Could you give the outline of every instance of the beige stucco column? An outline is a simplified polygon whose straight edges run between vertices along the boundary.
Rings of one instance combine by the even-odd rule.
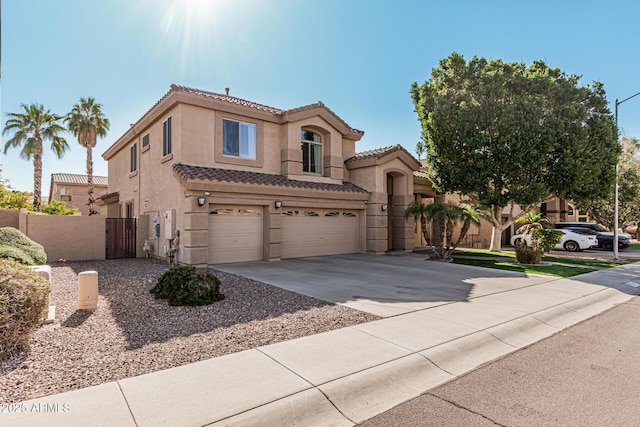
[[[180,235],[180,247],[178,255],[181,264],[193,265],[197,267],[205,267],[208,263],[208,211],[200,211],[198,212],[186,212],[183,217],[183,228]]]
[[[281,260],[281,235],[282,213],[282,208],[277,208],[271,203],[265,210],[266,223],[264,224],[265,236],[264,241],[266,256],[267,260]]]

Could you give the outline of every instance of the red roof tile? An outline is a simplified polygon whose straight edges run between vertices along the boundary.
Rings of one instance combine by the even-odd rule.
[[[407,154],[417,162],[419,161],[402,146],[398,144],[391,146],[378,148],[358,153],[353,156],[345,161],[348,162],[366,159],[370,158],[374,158],[378,159],[388,154],[392,153],[396,151],[402,151]]]
[[[173,170],[184,180],[195,179],[199,180],[261,185],[306,189],[344,192],[367,193],[367,191],[351,183],[335,184],[293,180],[281,175],[269,174],[255,172],[232,170],[209,167],[188,165],[180,163],[172,164]]]

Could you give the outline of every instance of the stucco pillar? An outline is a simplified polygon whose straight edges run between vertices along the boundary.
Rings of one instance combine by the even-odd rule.
[[[265,215],[268,223],[264,224],[265,234],[264,244],[265,244],[266,259],[271,261],[280,260],[281,258],[282,242],[281,235],[282,213],[283,208],[277,208],[271,203],[266,211],[267,215]]]
[[[19,230],[24,234],[28,236],[27,229],[27,218],[28,212],[26,208],[22,208],[20,209],[19,210],[19,216],[18,220]]]
[[[371,193],[366,210],[366,251],[371,253],[382,254],[386,252],[388,248],[388,212],[382,210],[382,206],[387,204],[387,195],[384,193]]]
[[[197,267],[205,267],[208,263],[208,212],[192,212],[190,213],[185,213],[183,219],[183,228],[180,235],[180,248],[178,254],[178,258],[180,263],[189,265],[193,265]]]

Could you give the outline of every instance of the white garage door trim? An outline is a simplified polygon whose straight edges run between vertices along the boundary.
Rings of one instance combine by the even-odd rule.
[[[264,256],[263,241],[263,209],[259,206],[243,206],[221,205],[214,206],[209,215],[208,222],[209,231],[208,244],[208,264],[214,264],[262,260]]]
[[[356,210],[303,208],[296,209],[292,208],[283,210],[282,217],[282,258],[293,258],[353,253],[360,252],[360,212]]]

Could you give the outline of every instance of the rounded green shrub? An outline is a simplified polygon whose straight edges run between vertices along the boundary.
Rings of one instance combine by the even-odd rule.
[[[176,306],[183,305],[197,306],[202,305],[207,305],[225,298],[219,289],[220,281],[215,275],[205,269],[198,270],[194,267],[190,266],[179,266],[170,269],[164,272],[150,292],[157,298],[167,299],[170,305]]]
[[[522,264],[540,264],[543,252],[542,250],[527,246],[524,241],[515,245],[516,262]]]
[[[11,259],[29,265],[35,265],[46,264],[47,258],[43,246],[32,240],[16,228],[10,227],[2,227],[0,230],[0,259]]]
[[[27,267],[13,260],[5,259],[0,259],[0,359],[11,356],[15,352],[26,348],[30,336],[34,329],[39,325],[45,314],[48,306],[48,299],[50,292],[50,283],[38,273]]]

